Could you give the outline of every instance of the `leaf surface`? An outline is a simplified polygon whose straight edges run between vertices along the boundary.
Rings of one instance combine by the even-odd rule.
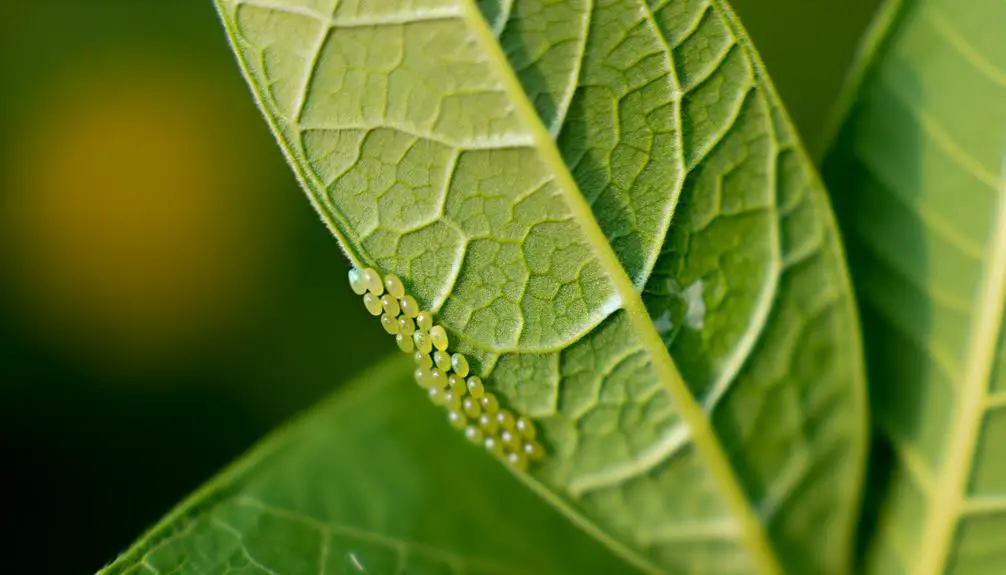
[[[875,416],[895,455],[875,536],[868,549],[867,566],[871,573],[999,573],[1006,562],[1006,464],[1001,451],[1006,442],[1006,380],[1002,330],[1006,287],[1006,199],[1002,168],[1006,145],[1006,36],[1002,35],[1006,4],[999,0],[977,0],[964,6],[950,0],[889,1],[877,32],[868,42],[858,84],[850,93],[853,102],[825,169],[847,235],[868,336]]]
[[[741,26],[723,2],[610,0],[593,2],[415,0],[408,2],[219,0],[218,5],[249,83],[308,194],[354,264],[397,273],[424,307],[436,311],[456,344],[508,406],[537,420],[550,456],[523,479],[571,519],[639,567],[652,572],[843,572],[858,501],[864,448],[865,409],[857,321],[828,202]]]
[[[101,571],[101,575],[242,573],[247,574],[319,575],[327,573],[494,574],[596,572],[623,573],[625,566],[527,490],[520,489],[506,469],[455,440],[457,436],[437,411],[427,408],[411,377],[411,365],[398,356],[370,371],[301,418],[271,436],[181,505],[116,561]]]

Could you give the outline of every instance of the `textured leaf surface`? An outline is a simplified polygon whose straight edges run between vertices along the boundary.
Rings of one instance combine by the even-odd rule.
[[[884,14],[890,24],[856,95],[855,104],[831,155],[826,171],[847,232],[868,335],[875,415],[892,446],[897,460],[868,557],[870,572],[886,574],[1001,573],[1006,565],[1006,388],[1002,331],[1006,283],[1006,202],[1002,171],[1006,142],[1006,4],[1000,0],[976,0],[964,6],[954,0],[923,0],[892,3]]]
[[[311,199],[352,260],[400,275],[423,306],[435,310],[491,388],[511,407],[538,420],[550,458],[524,479],[555,506],[636,565],[653,572],[736,573],[790,571],[827,573],[843,570],[858,499],[864,440],[864,407],[856,320],[827,201],[742,29],[721,1],[508,1],[415,0],[407,2],[219,0],[218,5],[250,84]]]
[[[625,566],[528,491],[522,489],[504,468],[454,439],[456,435],[436,410],[428,409],[412,380],[410,364],[395,356],[288,427],[269,438],[182,505],[101,574],[215,574],[222,573],[304,575],[351,573],[438,575],[595,572],[623,573]]]

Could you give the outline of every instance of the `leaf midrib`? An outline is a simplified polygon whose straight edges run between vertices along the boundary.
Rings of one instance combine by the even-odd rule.
[[[727,507],[739,523],[743,543],[761,572],[772,574],[783,573],[760,520],[754,512],[705,413],[690,392],[661,338],[652,323],[639,294],[600,227],[548,131],[529,100],[500,45],[482,16],[474,0],[460,0],[462,17],[487,58],[487,64],[493,68],[522,123],[530,131],[534,147],[556,176],[558,186],[563,192],[573,216],[578,222],[613,284],[628,318],[649,354],[661,382],[675,403],[683,420],[689,425],[695,445],[705,460],[711,475],[718,483]]]
[[[996,191],[998,202],[990,254],[990,265],[985,269],[973,317],[977,318],[969,338],[969,348],[961,396],[957,406],[950,434],[949,455],[937,477],[935,499],[928,517],[922,541],[936,543],[924,545],[916,566],[916,572],[935,575],[942,573],[948,559],[955,529],[964,508],[966,483],[969,479],[978,438],[982,423],[991,375],[995,366],[999,339],[1003,326],[1003,315],[1006,309],[1006,185],[1006,179],[1002,178]]]

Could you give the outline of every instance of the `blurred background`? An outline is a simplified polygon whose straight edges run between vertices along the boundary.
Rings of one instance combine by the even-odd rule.
[[[0,0],[0,309],[0,533],[0,573],[92,573],[101,567],[179,500],[283,420],[348,379],[391,347],[345,285],[346,261],[297,186],[242,81],[210,1]],[[734,0],[811,151],[822,148],[822,128],[860,34],[878,0]]]

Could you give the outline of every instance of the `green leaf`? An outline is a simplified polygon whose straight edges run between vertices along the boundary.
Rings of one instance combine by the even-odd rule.
[[[587,572],[622,573],[625,566],[525,489],[520,489],[505,469],[459,442],[441,414],[423,404],[422,393],[411,380],[411,364],[398,357],[387,361],[265,441],[181,505],[111,565],[102,570],[100,575],[206,573],[278,573],[289,575],[329,573],[492,574]]]
[[[309,197],[354,264],[399,274],[423,306],[436,312],[461,351],[509,407],[538,421],[549,457],[523,478],[527,485],[630,562],[649,572],[843,572],[857,512],[865,446],[865,406],[857,321],[828,201],[743,30],[723,1],[568,1],[416,0],[409,2],[310,0],[217,0],[218,7],[248,81]]]
[[[867,551],[867,567],[872,573],[1000,573],[1006,561],[1006,464],[1001,451],[1006,442],[1006,380],[1002,329],[1006,288],[1006,192],[1002,169],[1006,146],[1006,5],[1000,0],[976,0],[963,7],[952,0],[890,1],[868,46],[847,118],[827,162],[827,173],[848,239],[868,337],[875,417],[897,460],[889,474],[875,535]]]

